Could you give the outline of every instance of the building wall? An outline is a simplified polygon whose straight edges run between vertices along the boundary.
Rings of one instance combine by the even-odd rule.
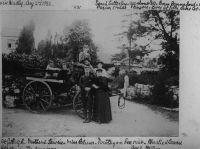
[[[1,46],[2,53],[6,53],[7,54],[15,50],[16,48],[16,43],[19,37],[20,33],[21,30],[16,28],[11,28],[3,27],[1,30],[0,34],[1,38],[1,44],[2,48]]]
[[[1,37],[2,41],[2,53],[6,53],[7,54],[15,50],[16,48],[16,43],[18,39],[17,37]]]

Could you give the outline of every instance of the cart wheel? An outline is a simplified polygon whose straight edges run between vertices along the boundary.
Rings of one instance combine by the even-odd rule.
[[[120,94],[118,98],[118,108],[122,109],[125,108],[125,96],[124,98],[123,94]]]
[[[73,108],[78,115],[79,117],[84,118],[83,109],[83,107],[81,99],[81,93],[79,90],[74,97],[73,100]]]
[[[32,112],[40,112],[48,110],[51,105],[53,97],[51,89],[49,85],[45,82],[35,81],[30,81],[25,87],[23,93],[23,102],[27,109],[28,109]]]

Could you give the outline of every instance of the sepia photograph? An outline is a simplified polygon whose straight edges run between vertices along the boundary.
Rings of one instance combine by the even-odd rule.
[[[135,10],[108,11],[87,10],[71,11],[0,11],[1,27],[0,32],[2,47],[1,46],[2,56],[2,137],[179,137],[179,57],[180,53],[179,49],[180,37],[180,12],[173,10],[168,11],[160,10]]]

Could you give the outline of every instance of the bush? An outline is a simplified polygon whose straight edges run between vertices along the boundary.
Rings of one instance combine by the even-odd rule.
[[[111,84],[111,88],[114,90],[116,89],[120,89],[123,88],[124,82],[124,77],[125,76],[122,75],[118,76],[113,80]]]
[[[140,76],[135,73],[131,73],[127,76],[129,76],[129,84],[133,86],[136,84],[134,83],[138,83],[139,77]]]
[[[152,103],[160,105],[166,104],[165,103],[167,99],[166,96],[167,98],[166,94],[168,90],[164,83],[163,82],[159,82],[156,84],[155,85],[152,90]]]
[[[4,75],[2,81],[3,79],[2,90],[3,104],[6,100],[6,96],[7,96],[15,98],[15,105],[21,104],[22,102],[22,93],[24,88],[26,84],[26,82],[25,78],[17,75],[13,76],[14,75]]]
[[[153,88],[152,91],[151,99],[151,103],[154,104],[166,107],[175,108],[173,107],[178,107],[178,100],[176,101],[173,100],[173,93],[168,91],[170,90],[169,89],[163,81],[159,81],[161,82],[156,83]]]
[[[27,70],[32,71],[29,69],[46,69],[47,63],[48,63],[48,59],[41,56],[37,54],[32,54],[28,55],[24,54],[19,54],[15,52],[13,52],[9,54],[3,54],[2,57],[2,64],[3,74],[11,74],[15,75],[18,74],[22,75],[27,72],[25,71]],[[57,67],[61,67],[61,59],[56,59],[55,57],[54,62],[56,66]]]
[[[151,89],[151,95],[149,96],[144,96],[140,94],[136,94],[136,95],[133,100],[136,101],[144,103],[148,103],[157,105],[167,107],[173,108],[178,107],[178,95],[173,95],[175,94],[171,91],[169,89],[170,86],[178,86],[179,84],[179,76],[174,76],[169,73],[163,72],[144,72],[139,75],[135,73],[130,73],[129,76],[130,85],[134,86],[135,84],[135,83],[147,85],[151,85],[155,86]]]
[[[179,76],[175,76],[165,72],[145,71],[147,72],[142,72],[141,74],[131,73],[133,72],[129,73],[129,75],[130,85],[134,86],[135,82],[136,83],[147,85],[154,85],[160,82],[161,81],[163,81],[166,85],[171,86],[175,86],[173,85],[178,86],[179,84]]]

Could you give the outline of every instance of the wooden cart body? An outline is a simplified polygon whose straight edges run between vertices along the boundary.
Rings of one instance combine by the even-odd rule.
[[[74,110],[79,113],[82,112],[82,106],[80,98],[79,99],[77,95],[79,95],[80,89],[78,85],[78,80],[80,76],[81,76],[83,72],[82,71],[80,72],[76,70],[70,75],[66,78],[62,79],[58,77],[50,78],[46,78],[44,74],[44,72],[48,72],[44,69],[40,74],[42,73],[43,75],[28,74],[26,77],[26,81],[27,81],[26,85],[23,91],[23,102],[27,109],[31,111],[31,112],[38,113],[46,111],[52,107],[55,106],[73,106]],[[55,73],[55,70],[51,72]],[[74,76],[76,77],[71,77]]]

